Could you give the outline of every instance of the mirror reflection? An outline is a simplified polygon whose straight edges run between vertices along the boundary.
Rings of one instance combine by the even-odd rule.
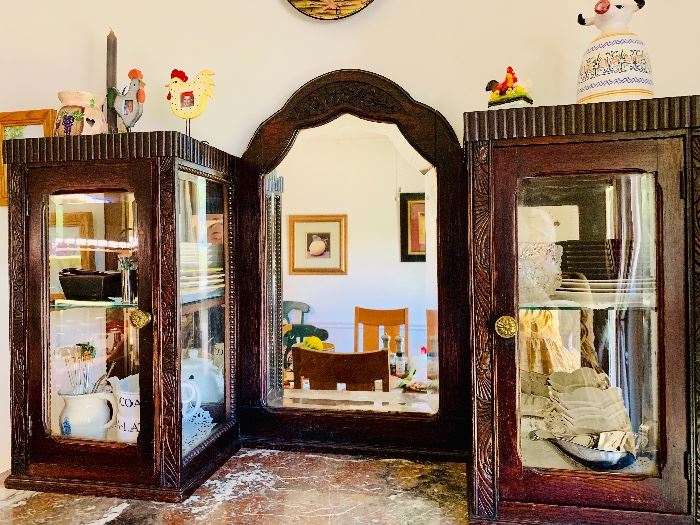
[[[180,351],[182,430],[182,458],[187,463],[189,454],[220,427],[228,418],[225,401],[226,383],[229,367],[226,349],[227,324],[225,294],[226,288],[225,259],[226,231],[224,227],[225,191],[224,186],[195,173],[189,173],[183,166],[178,172],[177,211],[178,259],[179,281],[178,297],[180,317]]]
[[[268,376],[268,405],[310,409],[437,413],[439,378],[437,323],[437,171],[409,144],[395,125],[370,122],[345,114],[329,124],[301,131],[290,151],[273,173],[267,175],[267,250],[269,349]]]
[[[518,194],[518,253],[519,309],[518,364],[520,372],[520,418],[522,463],[527,467],[658,475],[659,435],[659,374],[657,288],[657,196],[655,175],[646,173],[623,173],[579,176],[543,176],[520,179]]]

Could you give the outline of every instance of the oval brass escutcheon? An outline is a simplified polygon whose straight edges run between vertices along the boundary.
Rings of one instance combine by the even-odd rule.
[[[152,319],[151,314],[138,309],[135,309],[129,316],[129,320],[132,326],[137,329],[141,329],[151,322]]]
[[[518,328],[517,321],[513,317],[509,316],[502,316],[496,321],[495,326],[495,330],[498,335],[502,338],[506,339],[510,339],[514,337],[517,333]]]

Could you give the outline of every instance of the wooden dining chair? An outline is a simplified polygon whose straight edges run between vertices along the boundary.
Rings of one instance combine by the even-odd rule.
[[[292,357],[295,389],[302,389],[302,377],[309,380],[311,390],[337,390],[337,383],[345,383],[347,391],[373,391],[375,380],[382,380],[383,391],[389,392],[389,375],[388,352],[384,350],[359,353],[339,353],[306,349],[294,344],[292,348]]]
[[[426,340],[428,344],[426,344],[426,348],[429,348],[429,344],[431,337],[438,337],[438,309],[426,309]]]
[[[355,311],[354,334],[354,352],[362,352],[376,350],[380,347],[380,337],[384,332],[391,336],[390,348],[392,352],[396,352],[396,346],[395,337],[401,333],[401,326],[403,326],[404,345],[403,346],[404,355],[408,357],[409,343],[409,309],[405,308],[390,310],[378,310],[362,308],[356,306]],[[362,325],[362,345],[361,350],[359,344],[359,333],[360,325]],[[381,334],[380,327],[382,328]]]

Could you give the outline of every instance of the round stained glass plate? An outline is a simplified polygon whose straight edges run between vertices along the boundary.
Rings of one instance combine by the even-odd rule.
[[[314,18],[324,20],[335,20],[345,18],[357,13],[373,2],[373,0],[288,0],[293,7],[305,15]]]

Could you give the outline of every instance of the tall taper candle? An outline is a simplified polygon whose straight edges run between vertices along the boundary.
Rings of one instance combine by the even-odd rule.
[[[116,89],[117,55],[117,37],[111,29],[107,37],[107,51],[106,74],[106,89],[105,93],[108,94],[111,89]],[[118,131],[117,119],[118,117],[115,110],[107,108],[106,111],[106,115],[109,133],[117,133]]]
[[[107,38],[107,51],[106,74],[106,88],[116,87],[117,54],[117,39],[115,34],[111,28]]]

